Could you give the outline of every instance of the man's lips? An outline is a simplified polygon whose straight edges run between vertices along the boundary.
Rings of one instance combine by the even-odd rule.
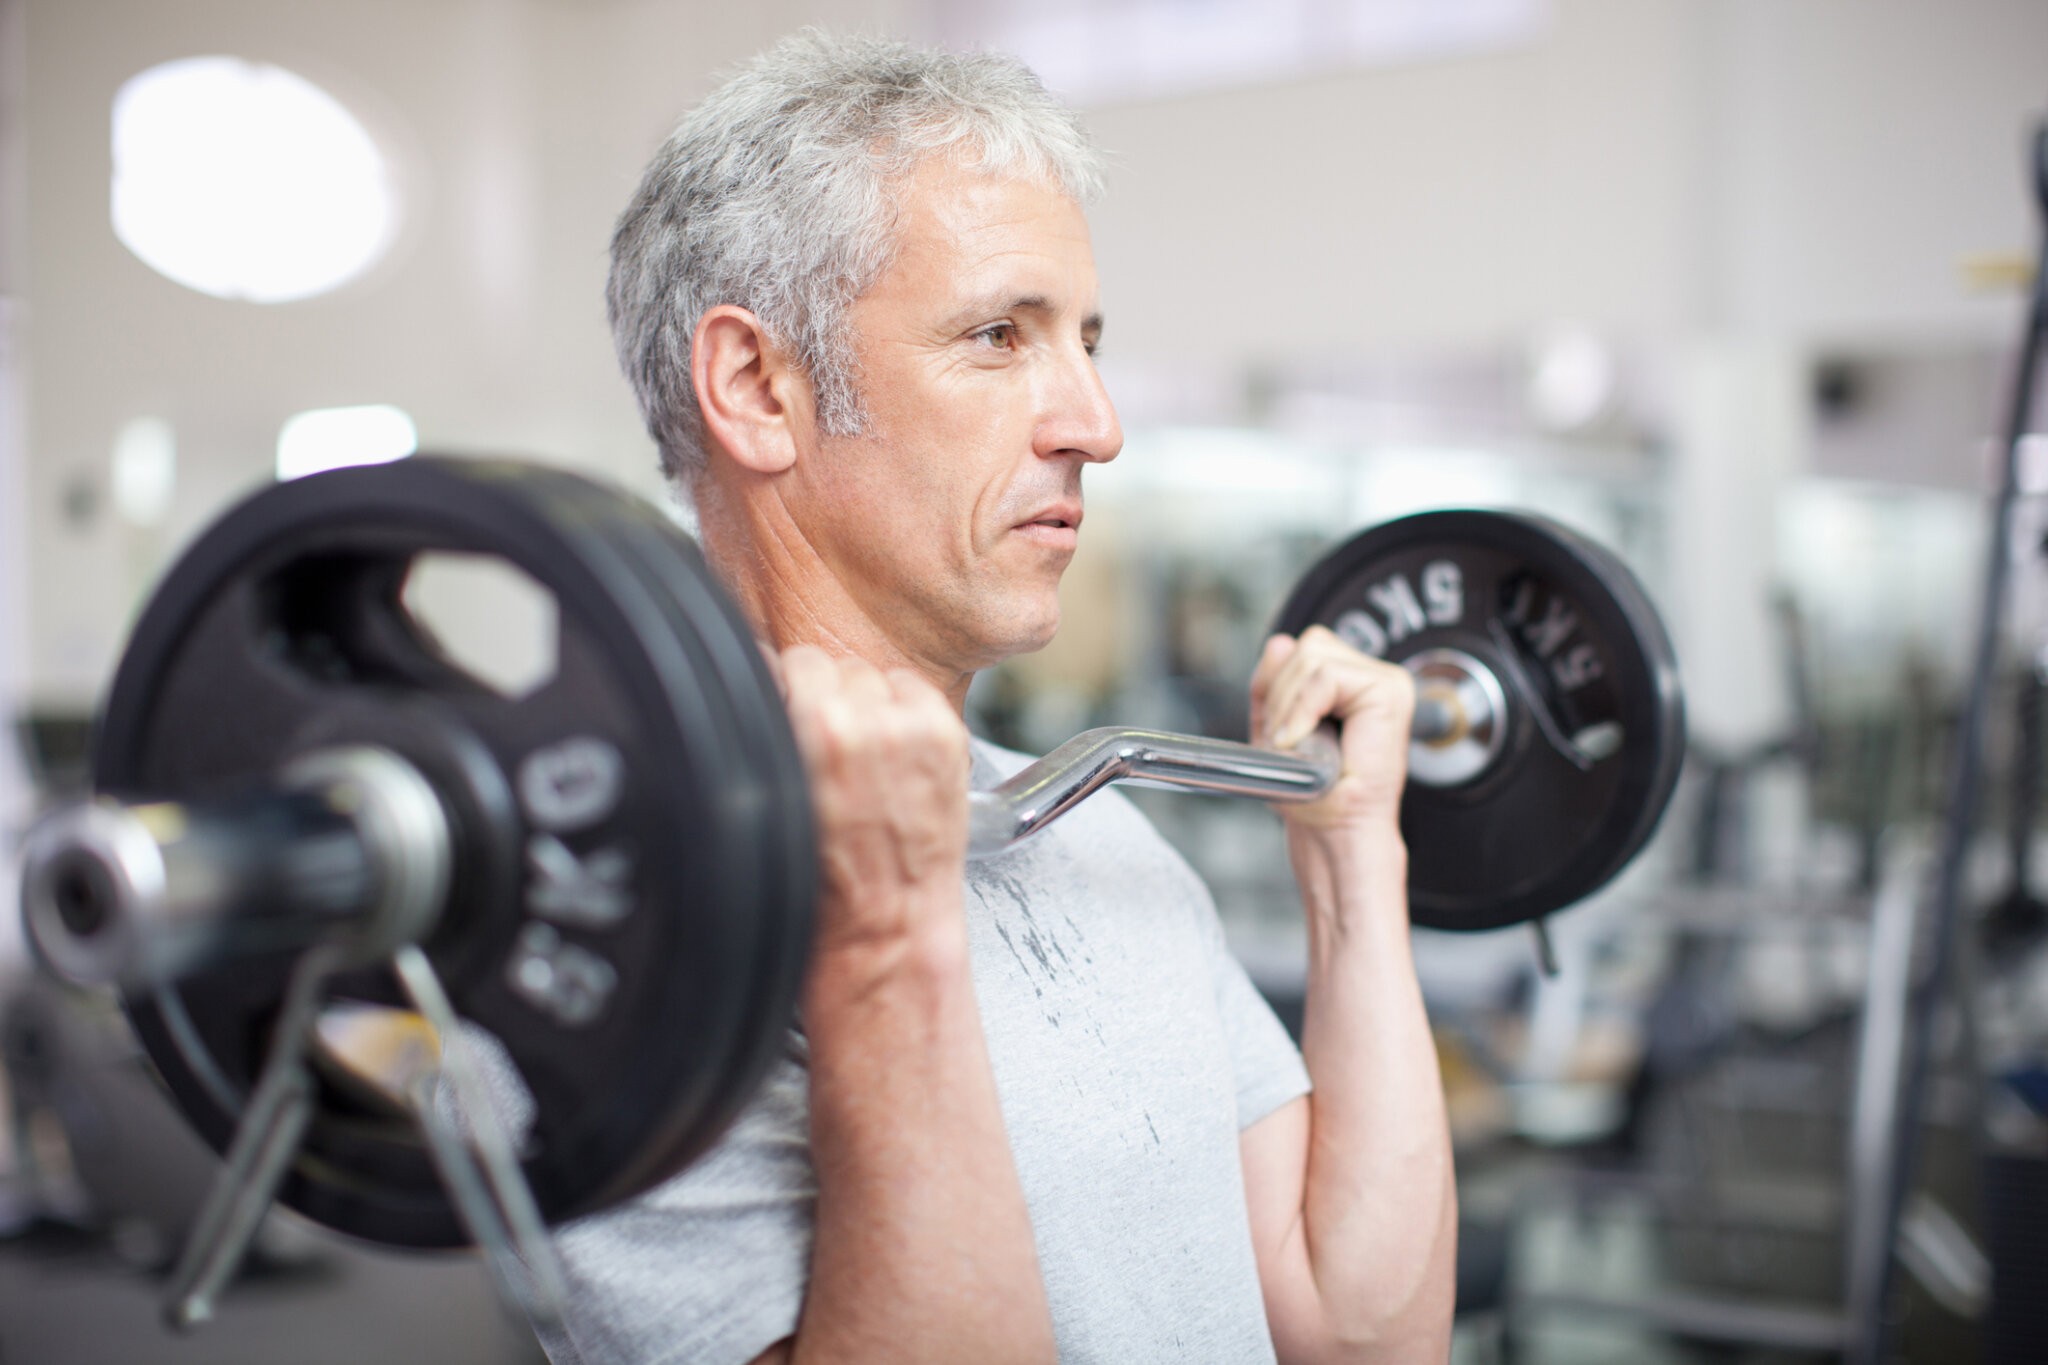
[[[1077,532],[1084,514],[1079,503],[1062,503],[1042,510],[1019,524],[1018,529],[1040,529],[1073,532]]]
[[[1083,514],[1078,502],[1057,504],[1040,510],[1032,517],[1018,524],[1014,530],[1043,551],[1064,556],[1073,553],[1078,544],[1078,530]]]

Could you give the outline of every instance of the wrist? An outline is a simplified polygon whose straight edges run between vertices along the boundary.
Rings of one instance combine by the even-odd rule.
[[[1290,825],[1287,829],[1288,848],[1298,867],[1304,864],[1323,871],[1324,875],[1348,881],[1361,877],[1394,876],[1405,885],[1408,854],[1396,812],[1384,816],[1337,825]]]
[[[937,999],[964,984],[971,988],[971,965],[964,919],[957,890],[904,907],[887,928],[868,928],[856,933],[820,933],[814,945],[804,988],[805,1018],[886,999]]]
[[[1289,827],[1287,843],[1313,939],[1322,931],[1350,932],[1364,925],[1387,925],[1406,933],[1408,852],[1395,818],[1389,818],[1337,827]]]

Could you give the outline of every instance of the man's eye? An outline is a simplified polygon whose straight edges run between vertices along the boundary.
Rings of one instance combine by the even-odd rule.
[[[1014,346],[1015,338],[1015,327],[1007,322],[985,328],[975,334],[977,340],[994,349],[1007,350]]]

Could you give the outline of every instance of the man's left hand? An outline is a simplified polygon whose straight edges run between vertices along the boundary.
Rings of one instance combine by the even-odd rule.
[[[1314,802],[1282,805],[1277,808],[1295,830],[1329,835],[1360,832],[1382,825],[1397,826],[1415,698],[1413,679],[1406,669],[1360,652],[1324,626],[1311,626],[1298,637],[1274,636],[1266,643],[1251,683],[1251,729],[1254,742],[1280,748],[1295,747],[1326,719],[1340,724],[1341,776],[1329,794]]]

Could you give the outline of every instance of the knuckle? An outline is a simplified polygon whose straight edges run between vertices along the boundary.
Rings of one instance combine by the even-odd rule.
[[[844,758],[858,747],[858,729],[842,699],[835,697],[828,697],[821,700],[813,713],[813,729],[821,753],[830,758]]]

